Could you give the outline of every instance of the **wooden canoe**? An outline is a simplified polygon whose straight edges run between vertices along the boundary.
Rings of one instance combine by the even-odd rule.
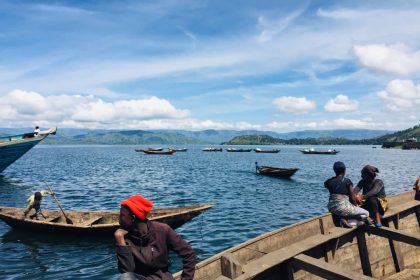
[[[171,155],[176,152],[173,150],[164,151],[150,150],[144,150],[142,151],[146,154],[159,155]]]
[[[112,236],[113,232],[119,227],[119,211],[66,211],[66,215],[72,220],[73,224],[67,224],[65,219],[59,210],[41,210],[47,219],[41,218],[38,220],[23,217],[24,208],[20,208],[0,206],[0,219],[7,223],[12,228],[24,230],[32,232],[36,231],[57,234],[103,235],[108,235]],[[151,220],[159,221],[168,224],[174,229],[181,226],[204,211],[212,207],[212,204],[205,204],[201,205],[197,205],[178,207],[156,209],[151,212],[148,217]]]
[[[207,152],[221,152],[224,150],[221,148],[203,148],[202,151]]]
[[[253,150],[257,153],[278,153],[281,151],[278,149],[268,150],[257,148]]]
[[[253,150],[251,149],[234,148],[227,148],[226,151],[229,152],[250,152]]]
[[[304,149],[306,150],[302,150],[300,151],[304,154],[321,154],[334,155],[340,152],[336,150],[325,150],[325,151],[309,149]]]
[[[257,169],[257,173],[268,176],[273,177],[284,178],[288,178],[295,174],[299,169],[297,168],[279,168],[266,166],[262,166]]]
[[[420,202],[414,199],[415,192],[407,192],[388,198],[390,208],[382,219],[383,228],[378,228],[371,226],[360,226],[356,228],[343,228],[335,226],[331,214],[326,214],[284,227],[262,235],[226,250],[197,264],[194,280],[231,279],[241,280],[252,279],[320,279],[319,277],[330,279],[418,279],[420,264]],[[174,276],[176,280],[182,279],[179,271]],[[256,224],[255,226],[265,226]]]

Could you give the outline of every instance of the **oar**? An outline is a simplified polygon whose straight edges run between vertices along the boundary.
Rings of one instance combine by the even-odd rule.
[[[61,211],[65,218],[67,224],[73,224],[72,220],[69,218],[67,216],[64,211],[55,195],[55,194],[52,190],[49,185],[45,183],[52,194],[52,195],[54,198]]]

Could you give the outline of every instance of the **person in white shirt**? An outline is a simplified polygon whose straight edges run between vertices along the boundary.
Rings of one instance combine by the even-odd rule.
[[[39,126],[36,126],[34,132],[34,136],[38,136],[39,135],[41,131],[40,132]]]

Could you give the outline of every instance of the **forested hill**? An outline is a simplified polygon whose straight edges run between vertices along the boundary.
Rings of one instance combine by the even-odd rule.
[[[238,136],[222,144],[233,145],[274,145],[278,144],[295,145],[350,145],[352,144],[381,145],[385,142],[390,141],[400,141],[414,137],[420,140],[420,124],[411,128],[393,133],[374,138],[358,140],[353,140],[340,137],[333,137],[303,138],[281,139],[269,136],[270,135],[248,135]]]

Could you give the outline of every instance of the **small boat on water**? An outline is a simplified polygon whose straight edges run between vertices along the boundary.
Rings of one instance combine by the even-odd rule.
[[[258,166],[258,162],[255,163],[256,167],[256,173],[272,177],[283,178],[288,178],[295,174],[299,169],[297,168],[279,168],[267,166]]]
[[[135,149],[136,152],[151,151],[161,151],[164,149],[162,148],[149,148],[147,149]]]
[[[57,129],[56,127],[50,129],[46,131],[42,131],[39,133],[34,132],[15,135],[5,136],[0,137],[0,172],[4,171],[5,169],[17,160],[32,148],[51,134],[56,134]]]
[[[175,151],[170,149],[166,151],[160,150],[161,151],[155,150],[144,150],[142,151],[146,154],[161,155],[171,155],[176,152]]]
[[[177,148],[179,149],[173,148],[169,148],[169,150],[172,150],[176,152],[185,152],[189,149],[185,148]]]
[[[316,150],[312,148],[310,149],[305,149],[300,151],[304,154],[323,154],[334,155],[338,153],[340,152],[334,149],[332,151],[331,149],[325,150]]]
[[[263,149],[257,148],[253,150],[257,153],[279,153],[280,151],[280,149],[264,150],[266,149]]]
[[[20,208],[0,206],[0,219],[13,228],[32,232],[36,231],[54,234],[69,234],[88,235],[112,235],[119,226],[119,211],[65,211],[66,215],[74,224],[67,224],[66,219],[62,214],[60,210],[41,210],[47,219],[40,217],[39,220],[23,218],[24,208]],[[148,216],[149,219],[165,223],[169,225],[174,229],[182,225],[206,210],[214,206],[211,204],[205,204],[201,205],[197,205],[178,207],[155,209],[151,211]]]
[[[227,148],[226,151],[229,152],[250,152],[253,150],[251,149],[235,148]]]
[[[329,213],[302,221],[261,235],[219,253],[197,264],[194,280],[232,279],[241,280],[256,279],[260,280],[277,279],[384,279],[392,280],[403,279],[419,279],[420,271],[420,228],[419,223],[420,201],[414,199],[415,192],[411,191],[388,197],[390,207],[382,219],[383,227],[379,228],[365,225],[352,228],[336,227],[333,217]],[[181,271],[173,275],[176,280],[181,280]]]
[[[207,152],[221,152],[224,150],[221,148],[203,148],[202,151]]]

